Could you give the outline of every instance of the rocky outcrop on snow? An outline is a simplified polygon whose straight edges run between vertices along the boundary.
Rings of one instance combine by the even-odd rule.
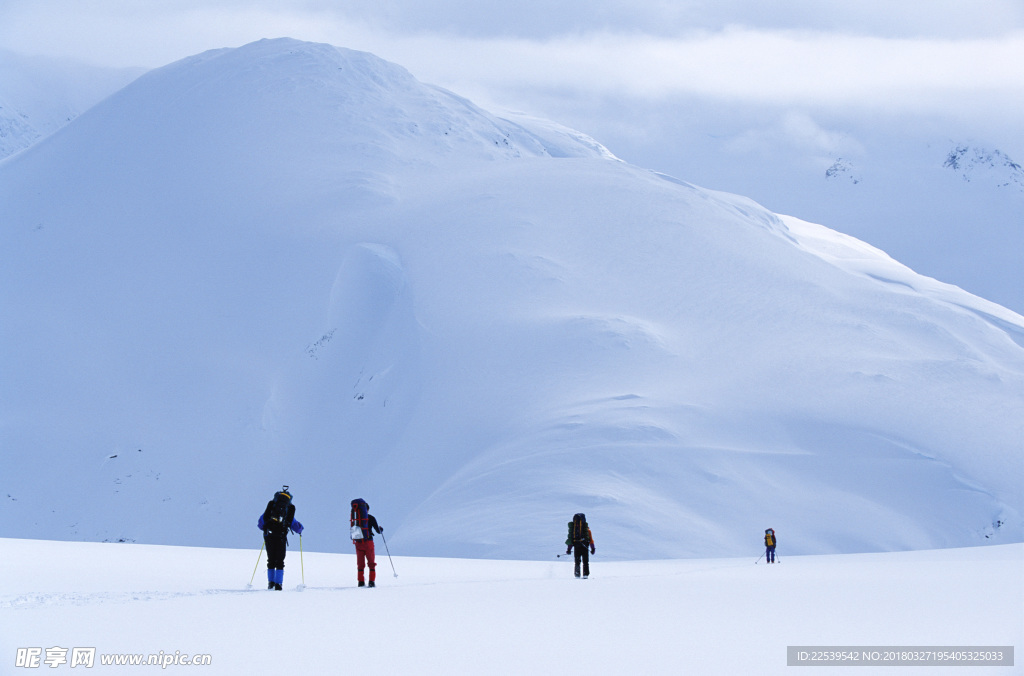
[[[952,170],[966,182],[983,182],[1003,188],[1024,192],[1024,168],[998,149],[990,150],[986,148],[964,144],[957,144],[947,155],[942,166]]]

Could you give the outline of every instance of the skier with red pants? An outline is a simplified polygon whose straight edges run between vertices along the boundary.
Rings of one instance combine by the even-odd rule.
[[[379,526],[374,516],[369,513],[369,505],[362,499],[356,499],[351,502],[350,531],[356,551],[358,587],[375,587],[375,552],[373,538],[373,532],[382,533],[383,528]],[[364,575],[364,570],[369,567],[369,573],[368,586]]]

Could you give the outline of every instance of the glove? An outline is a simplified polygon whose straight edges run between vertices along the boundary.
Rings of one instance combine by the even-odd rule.
[[[383,532],[383,527],[377,526],[376,531],[379,535],[380,534]]]
[[[591,554],[596,554],[596,546],[593,544],[591,544],[590,549]]]
[[[571,553],[571,547],[567,547],[566,552],[567,555]]]

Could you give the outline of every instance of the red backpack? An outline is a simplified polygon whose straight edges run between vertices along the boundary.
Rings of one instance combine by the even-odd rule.
[[[350,536],[354,540],[370,539],[368,516],[368,504],[362,499],[355,499],[351,501],[350,522]]]

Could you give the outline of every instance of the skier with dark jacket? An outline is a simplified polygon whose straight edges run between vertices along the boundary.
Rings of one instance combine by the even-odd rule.
[[[765,530],[764,540],[766,549],[765,558],[766,556],[766,562],[770,564],[775,562],[775,552],[777,544],[777,539],[773,529],[771,528]]]
[[[350,527],[350,533],[356,550],[357,566],[357,587],[367,586],[364,574],[364,568],[369,567],[369,576],[368,587],[375,588],[375,552],[373,538],[373,532],[382,533],[383,528],[379,526],[374,516],[369,513],[369,506],[364,499],[356,499],[351,502]]]
[[[565,542],[567,546],[566,554],[574,552],[574,573],[576,578],[581,578],[581,560],[582,562],[582,579],[589,578],[589,554],[596,554],[596,546],[584,513],[577,513],[568,524],[568,536]]]
[[[268,589],[282,590],[284,561],[287,547],[287,535],[289,531],[301,535],[304,528],[295,517],[296,507],[291,503],[292,495],[288,486],[284,486],[267,505],[265,510],[258,520],[258,528],[263,532],[267,558]]]

